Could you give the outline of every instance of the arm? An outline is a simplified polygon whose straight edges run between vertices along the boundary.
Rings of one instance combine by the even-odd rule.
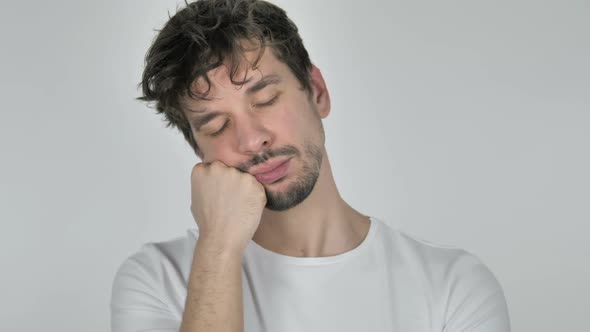
[[[215,244],[204,239],[199,239],[196,244],[188,286],[187,295],[180,332],[199,332],[203,331],[220,332],[242,332],[244,328],[243,317],[243,307],[241,277],[241,253],[237,251],[218,249]]]
[[[244,323],[241,277],[241,261],[244,250],[258,227],[266,200],[265,189],[253,176],[218,162],[207,165],[201,163],[196,165],[191,176],[191,209],[199,230],[199,236],[191,257],[191,271],[187,281],[177,279],[181,273],[174,270],[174,264],[163,264],[169,258],[152,245],[147,245],[123,263],[117,272],[113,285],[111,305],[111,323],[113,332],[169,331],[196,332],[242,332]],[[167,297],[177,298],[186,290],[186,299],[182,314]]]
[[[259,225],[266,202],[265,188],[255,177],[218,161],[207,163],[198,163],[193,169],[191,176],[191,211],[199,229],[200,235],[196,245],[187,288],[187,294],[180,332],[242,332],[244,328],[241,276],[241,259],[244,251]]]
[[[192,252],[187,252],[185,257],[192,261],[191,270],[188,279],[182,279],[182,272],[175,269],[177,262],[168,260],[160,247],[151,243],[143,245],[140,250],[124,261],[117,270],[113,283],[111,298],[111,332],[131,332],[228,331],[242,331],[243,317],[242,309],[241,268],[241,255],[234,254],[240,250],[219,250],[219,245],[209,245],[204,236],[199,238]],[[179,311],[174,298],[186,294],[185,306]]]

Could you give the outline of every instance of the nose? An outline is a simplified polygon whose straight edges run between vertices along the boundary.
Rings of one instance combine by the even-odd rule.
[[[236,120],[235,124],[238,143],[238,150],[244,154],[257,154],[262,150],[270,146],[272,137],[270,132],[265,128],[259,119],[254,115],[246,113],[241,118]]]

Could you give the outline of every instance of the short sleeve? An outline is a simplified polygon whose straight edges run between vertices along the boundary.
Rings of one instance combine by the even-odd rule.
[[[142,331],[161,332],[179,331],[181,322],[169,309],[160,294],[157,275],[149,263],[154,261],[154,252],[150,253],[146,244],[143,250],[129,257],[121,264],[116,273],[113,281],[110,308],[111,312],[111,332],[138,332]]]
[[[449,283],[447,303],[443,332],[510,332],[510,323],[507,305],[503,291],[498,281],[490,270],[476,256],[464,251],[455,262],[449,276]]]

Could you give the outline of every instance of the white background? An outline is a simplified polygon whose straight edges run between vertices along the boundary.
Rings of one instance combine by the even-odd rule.
[[[314,62],[322,69],[332,96],[333,111],[325,121],[327,148],[339,189],[345,200],[363,213],[382,218],[425,240],[462,247],[480,257],[495,274],[505,290],[514,331],[589,331],[587,316],[590,312],[590,175],[590,4],[586,1],[426,1],[277,1],[297,23]],[[176,1],[2,1],[0,5],[0,158],[1,282],[0,319],[2,331],[108,331],[111,283],[117,266],[144,242],[167,240],[196,226],[190,214],[190,169],[198,161],[180,134],[167,127],[155,112],[136,100],[145,52],[156,32],[176,9]]]

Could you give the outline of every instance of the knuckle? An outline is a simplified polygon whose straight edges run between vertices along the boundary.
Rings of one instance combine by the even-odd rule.
[[[241,179],[245,182],[249,184],[253,184],[258,183],[258,180],[252,175],[248,173],[245,173],[241,174]]]
[[[206,165],[202,163],[197,163],[199,164],[194,165],[191,172],[194,176],[195,173],[202,172],[205,168],[206,170]]]
[[[218,160],[215,160],[211,162],[211,167],[214,168],[222,168],[226,165],[222,163],[222,162]]]

